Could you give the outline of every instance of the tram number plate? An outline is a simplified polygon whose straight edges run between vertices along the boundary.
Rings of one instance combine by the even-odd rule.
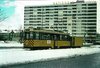
[[[47,40],[47,44],[51,44],[51,40]]]

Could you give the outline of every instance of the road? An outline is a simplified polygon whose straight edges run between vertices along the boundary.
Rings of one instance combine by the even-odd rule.
[[[87,55],[74,57],[69,58],[65,58],[53,60],[45,61],[36,62],[24,64],[12,65],[0,67],[3,68],[100,68],[100,53],[96,53],[98,54]]]

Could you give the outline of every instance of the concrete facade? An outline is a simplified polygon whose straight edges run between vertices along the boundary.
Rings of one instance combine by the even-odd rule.
[[[97,27],[96,29],[97,23],[97,3],[93,1],[88,2],[84,2],[83,0],[81,1],[73,2],[65,4],[55,4],[51,5],[39,6],[25,6],[24,11],[24,29],[26,29],[30,27],[37,28],[42,28],[48,30],[63,31],[70,34],[70,35],[77,36],[83,36],[86,42],[94,42],[96,37],[96,31]]]

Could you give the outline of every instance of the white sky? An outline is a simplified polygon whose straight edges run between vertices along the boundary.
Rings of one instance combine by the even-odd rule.
[[[37,5],[47,5],[52,4],[56,2],[59,3],[70,2],[74,2],[77,0],[17,0],[14,4],[16,7],[15,14],[4,22],[2,23],[4,24],[0,24],[1,25],[2,25],[1,29],[6,27],[6,29],[20,29],[21,27],[22,25],[23,27],[24,21],[24,6],[29,5],[34,5],[32,6]],[[100,7],[100,0],[84,0],[87,1],[97,1],[97,8],[98,6],[97,10],[98,10],[97,17],[98,17],[97,22],[97,32],[100,33],[100,26],[99,28],[100,24],[99,23],[100,21],[99,16],[100,18],[99,14],[100,16],[100,9],[98,9]],[[11,5],[11,4],[10,3],[10,5]]]

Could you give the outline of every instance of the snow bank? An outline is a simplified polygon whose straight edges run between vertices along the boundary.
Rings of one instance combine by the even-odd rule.
[[[100,45],[94,45],[90,47],[96,48],[100,48]]]
[[[23,44],[19,43],[15,41],[8,41],[5,43],[4,41],[0,41],[0,47],[23,47]]]
[[[63,49],[57,49],[45,50],[41,50],[31,51],[23,49],[16,49],[18,50],[14,49],[10,49],[4,50],[5,49],[0,50],[0,65],[13,64],[18,63],[33,62],[47,60],[55,59],[62,58],[74,57],[75,56],[84,55],[96,53],[100,52],[100,48],[87,47],[83,47],[81,48],[77,48]]]

